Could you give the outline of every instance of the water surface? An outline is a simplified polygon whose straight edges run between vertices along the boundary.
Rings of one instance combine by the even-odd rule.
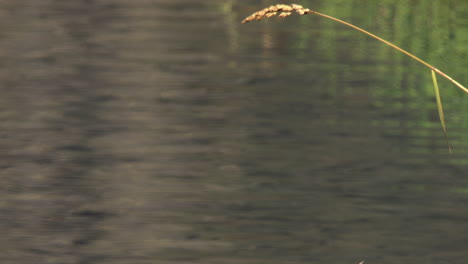
[[[429,70],[375,41],[318,17],[298,17],[244,25],[238,23],[247,15],[268,4],[263,1],[190,1],[186,0],[44,1],[26,0],[0,3],[1,102],[0,107],[0,193],[1,263],[359,263],[463,263],[467,259],[468,145],[467,98],[450,83],[440,80],[453,155],[449,155],[438,119]],[[379,1],[316,1],[303,1],[304,5],[359,25],[410,50],[467,85],[468,29],[468,5],[463,1]]]

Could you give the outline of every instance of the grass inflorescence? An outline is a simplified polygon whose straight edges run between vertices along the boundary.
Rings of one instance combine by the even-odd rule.
[[[295,4],[288,5],[282,4],[277,4],[279,5],[274,5],[263,9],[254,13],[248,17],[243,20],[242,23],[246,23],[248,22],[262,20],[263,18],[267,18],[272,17],[277,15],[282,18],[284,18],[290,15],[294,12],[296,12],[300,15],[309,14],[307,13],[314,12],[309,9],[303,7],[303,6]]]

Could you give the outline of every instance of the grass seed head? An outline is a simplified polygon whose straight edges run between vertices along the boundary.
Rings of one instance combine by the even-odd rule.
[[[267,18],[278,15],[278,17],[283,18],[289,16],[294,12],[298,13],[300,15],[309,14],[307,13],[312,13],[312,11],[300,5],[294,4],[289,5],[281,4],[277,4],[279,5],[275,5],[265,8],[254,13],[243,20],[242,23],[246,23],[248,22],[262,20],[263,18]]]

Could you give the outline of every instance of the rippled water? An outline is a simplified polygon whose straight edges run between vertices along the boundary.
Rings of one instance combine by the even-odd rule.
[[[265,5],[264,1],[115,0],[43,1],[0,1],[0,80],[1,84],[0,111],[0,193],[1,263],[358,263],[462,263],[467,259],[468,143],[467,97],[450,91],[457,89],[442,80],[450,141],[455,154],[449,155],[438,119],[428,73],[418,65],[371,40],[335,24],[316,18],[296,18],[245,25],[238,23],[243,17]],[[354,5],[350,10],[365,10],[371,20],[363,19],[354,11],[341,18],[357,23],[367,23],[367,27],[448,68],[460,82],[467,83],[464,49],[449,45],[468,34],[468,21],[462,16],[466,3],[453,13],[449,24],[439,23],[431,34],[411,25],[428,10],[416,11],[402,3],[405,13],[396,4],[380,5],[374,10],[367,1],[348,1]],[[304,3],[324,11],[345,13],[342,1],[309,1]],[[431,44],[407,41],[407,35],[430,39],[432,35],[444,36],[447,27],[455,38]],[[387,19],[403,20],[403,33]],[[421,1],[429,6],[432,1]]]

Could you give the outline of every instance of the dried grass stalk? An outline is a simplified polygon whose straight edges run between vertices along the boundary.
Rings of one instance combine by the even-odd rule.
[[[330,19],[352,28],[380,41],[387,45],[419,62],[430,69],[433,78],[436,94],[437,103],[441,122],[445,136],[447,139],[445,123],[439,91],[436,78],[436,73],[445,78],[451,82],[466,93],[468,93],[468,89],[443,72],[418,57],[407,51],[365,30],[352,24],[331,16],[314,11],[303,7],[303,6],[295,4],[288,5],[282,4],[278,4],[263,9],[254,13],[243,20],[242,23],[261,20],[267,18],[278,15],[278,17],[283,18],[290,16],[294,11],[300,15],[313,14],[329,19]],[[451,153],[450,145],[448,145],[450,153]]]
[[[263,9],[254,13],[243,20],[242,23],[261,20],[264,18],[268,18],[277,15],[282,18],[286,17],[290,15],[294,12],[298,13],[300,15],[310,14],[314,14],[325,18],[330,19],[352,28],[361,32],[390,46],[396,50],[403,53],[424,65],[436,73],[445,78],[454,84],[466,93],[468,93],[468,89],[443,72],[421,59],[407,51],[365,30],[352,24],[331,16],[314,11],[297,4],[286,5],[284,4],[278,4]]]

